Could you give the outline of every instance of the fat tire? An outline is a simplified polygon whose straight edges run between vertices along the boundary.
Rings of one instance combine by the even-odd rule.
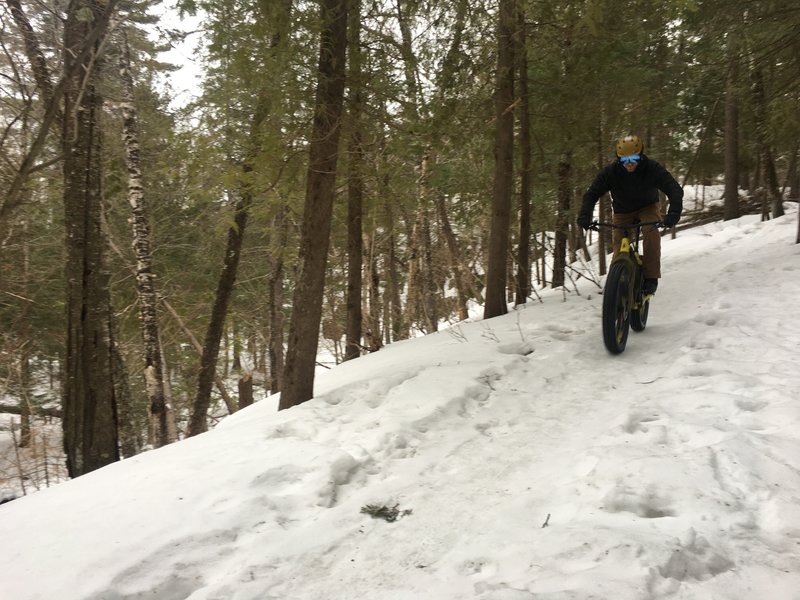
[[[635,309],[631,311],[630,326],[634,331],[639,332],[643,331],[646,327],[649,311],[650,301],[649,298],[642,301],[639,309]]]
[[[612,264],[605,286],[603,301],[602,324],[604,344],[611,354],[621,354],[625,349],[629,330],[631,313],[630,308],[630,301],[631,271],[625,263],[619,262]]]

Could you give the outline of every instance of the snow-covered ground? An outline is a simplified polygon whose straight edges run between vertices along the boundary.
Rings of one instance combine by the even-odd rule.
[[[0,597],[18,600],[224,599],[229,600],[351,599],[390,600],[642,599],[647,598],[797,600],[800,596],[800,321],[796,306],[800,293],[800,245],[794,244],[797,213],[788,216],[761,224],[755,216],[682,232],[676,240],[664,239],[664,278],[652,306],[647,331],[629,336],[627,352],[614,358],[604,350],[600,328],[601,295],[589,280],[579,282],[580,295],[555,293],[503,317],[463,324],[441,333],[396,344],[319,376],[315,400],[277,414],[274,396],[226,419],[212,432],[121,462],[80,478],[0,506]],[[361,512],[388,508],[392,522]]]

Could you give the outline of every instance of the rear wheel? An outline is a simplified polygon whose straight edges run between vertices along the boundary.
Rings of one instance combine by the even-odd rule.
[[[602,323],[604,344],[611,354],[619,354],[624,351],[628,336],[630,321],[630,290],[631,282],[630,271],[625,263],[619,262],[612,264],[605,286],[603,302]]]

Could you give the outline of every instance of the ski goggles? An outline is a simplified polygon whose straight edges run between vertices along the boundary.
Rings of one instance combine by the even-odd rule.
[[[641,160],[641,156],[638,154],[634,154],[632,155],[628,155],[619,157],[619,161],[624,165],[629,164],[636,164]]]

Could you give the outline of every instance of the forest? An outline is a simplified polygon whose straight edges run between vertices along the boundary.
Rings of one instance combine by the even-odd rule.
[[[0,463],[2,477],[17,477],[36,488],[205,431],[226,415],[280,391],[280,409],[312,399],[315,371],[477,315],[488,318],[533,300],[543,286],[571,292],[574,262],[595,260],[604,274],[608,240],[588,240],[574,223],[582,194],[598,170],[614,158],[613,141],[631,131],[641,136],[647,154],[667,167],[682,186],[723,186],[723,203],[687,203],[674,235],[695,224],[753,213],[770,220],[800,198],[800,5],[794,0],[666,0],[662,2],[593,0],[180,0],[176,12],[200,16],[199,95],[177,108],[165,79],[176,68],[159,57],[183,37],[148,0],[3,0],[0,11],[0,425],[14,442]],[[33,456],[23,477],[21,451]],[[610,215],[610,201],[602,200],[599,215]]]

